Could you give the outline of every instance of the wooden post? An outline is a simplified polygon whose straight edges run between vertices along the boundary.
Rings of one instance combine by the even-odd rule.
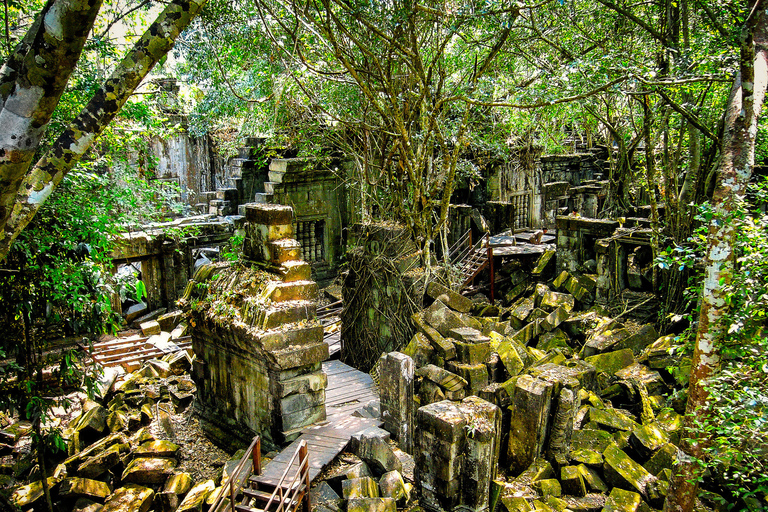
[[[254,475],[261,475],[261,461],[260,440],[260,436],[257,436],[255,444],[251,454],[252,460],[252,469]]]
[[[493,252],[492,248],[490,244],[490,235],[486,233],[487,254],[489,263],[490,283],[490,302],[493,306],[494,303],[495,287],[495,281],[493,259]]]
[[[303,494],[304,499],[303,512],[311,512],[310,485],[308,451],[306,441],[302,441],[299,448],[299,454],[300,466],[302,473],[302,480],[304,480],[304,486],[305,488]]]

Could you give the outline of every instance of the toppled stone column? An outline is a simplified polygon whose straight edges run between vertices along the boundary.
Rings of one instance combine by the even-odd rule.
[[[417,412],[417,442],[415,448],[415,478],[421,493],[421,504],[429,510],[437,512],[466,510],[478,512],[488,510],[490,487],[498,461],[498,438],[501,418],[499,407],[477,397],[469,397],[460,402],[442,401],[419,408]]]
[[[379,389],[384,429],[390,432],[394,440],[398,442],[401,449],[408,453],[413,453],[414,376],[414,363],[412,358],[399,352],[391,352],[382,357]]]
[[[199,392],[196,406],[204,429],[221,442],[232,445],[248,442],[257,432],[267,446],[276,446],[296,438],[302,428],[325,419],[325,391],[327,380],[320,363],[328,357],[328,347],[323,341],[323,329],[316,318],[317,284],[310,279],[310,266],[299,259],[300,245],[293,238],[293,212],[289,206],[250,203],[246,206],[245,233],[242,261],[233,263],[217,263],[200,267],[188,287],[183,301],[190,313],[193,347],[197,357],[193,374]]]

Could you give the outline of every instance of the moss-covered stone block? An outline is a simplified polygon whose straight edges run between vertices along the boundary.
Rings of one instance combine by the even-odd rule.
[[[344,499],[359,498],[375,498],[379,497],[379,488],[376,480],[370,477],[362,477],[358,478],[348,479],[342,482],[342,489]]]
[[[640,494],[615,487],[611,491],[602,512],[639,512],[643,501]]]
[[[602,428],[612,432],[621,431],[631,431],[639,426],[634,420],[625,414],[617,410],[611,409],[599,409],[594,407],[590,407],[584,421],[594,423]]]
[[[155,493],[153,489],[146,487],[132,484],[128,484],[115,490],[115,491],[105,502],[101,512],[125,512],[129,511],[142,512],[147,512],[152,505]]]
[[[491,345],[490,341],[477,343],[460,341],[456,340],[454,343],[457,355],[457,360],[461,363],[471,365],[484,364],[489,361],[491,353]]]
[[[556,479],[542,479],[534,483],[533,487],[545,498],[550,496],[554,496],[559,497],[563,494],[561,483]]]
[[[526,374],[517,379],[510,409],[512,413],[510,427],[509,442],[507,455],[512,473],[517,474],[528,468],[542,453],[549,426],[553,384]]]
[[[447,306],[455,311],[465,313],[469,313],[472,308],[472,302],[469,298],[465,297],[446,287],[434,281],[428,284],[426,288],[426,293],[434,299],[442,301]]]
[[[649,484],[657,481],[656,477],[651,474],[642,466],[632,459],[613,442],[603,451],[604,463],[604,473],[607,483],[615,487],[619,487],[623,489],[631,489],[646,497],[649,495],[648,490]]]
[[[546,291],[541,298],[541,302],[540,307],[545,310],[549,311],[553,311],[558,308],[562,308],[566,310],[567,314],[571,312],[575,306],[575,299],[572,295],[551,291]]]
[[[584,358],[585,362],[594,366],[597,372],[604,372],[612,376],[616,372],[633,364],[635,360],[632,350],[628,349],[614,351],[598,354]]]

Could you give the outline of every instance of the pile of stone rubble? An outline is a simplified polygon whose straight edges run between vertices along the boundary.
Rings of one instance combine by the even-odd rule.
[[[418,331],[402,351],[413,359],[415,374],[414,456],[416,460],[416,484],[421,490],[421,505],[431,510],[480,509],[497,506],[510,512],[545,511],[648,511],[662,508],[676,456],[681,426],[682,401],[673,398],[674,379],[665,369],[674,362],[670,354],[674,336],[659,336],[653,325],[623,324],[589,307],[595,282],[588,277],[574,277],[564,270],[553,279],[537,283],[513,282],[506,308],[467,298],[433,282],[426,288],[432,303],[413,318]],[[548,263],[540,261],[536,268],[543,269]]]

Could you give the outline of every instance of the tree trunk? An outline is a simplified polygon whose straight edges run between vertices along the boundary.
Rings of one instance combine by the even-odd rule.
[[[717,346],[725,327],[721,324],[728,307],[723,287],[731,282],[734,270],[735,256],[734,252],[735,228],[730,218],[734,212],[737,200],[745,194],[754,161],[757,123],[768,83],[768,21],[764,12],[764,0],[759,0],[751,6],[753,19],[748,19],[740,57],[740,70],[734,82],[727,109],[722,153],[718,171],[718,183],[712,200],[715,215],[710,223],[700,313],[688,393],[687,412],[683,439],[687,438],[682,447],[686,455],[677,465],[664,508],[665,512],[692,512],[696,500],[698,481],[701,475],[696,459],[701,459],[708,440],[695,429],[696,424],[706,419],[708,394],[706,387],[717,368],[719,360]]]
[[[4,211],[0,221],[0,262],[6,257],[13,242],[28,224],[44,202],[69,171],[73,168],[93,142],[107,126],[155,64],[171,49],[176,38],[185,29],[208,0],[174,0],[156,19],[86,106],[38,163],[22,177],[22,181],[14,200],[10,204],[12,211]]]
[[[101,5],[101,0],[49,0],[23,39],[9,56],[0,71],[0,125],[3,131],[0,140],[0,228],[8,218],[22,181],[30,166],[45,129],[73,70],[79,59],[85,42]]]

